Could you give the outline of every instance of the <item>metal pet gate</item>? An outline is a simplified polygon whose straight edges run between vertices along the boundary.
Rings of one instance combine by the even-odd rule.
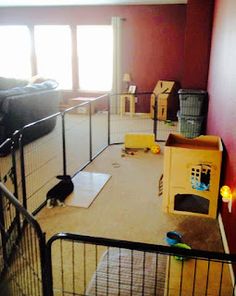
[[[1,204],[1,236],[2,240],[1,257],[1,295],[42,295],[46,296],[59,295],[184,295],[234,295],[235,287],[230,278],[230,270],[236,262],[236,256],[222,253],[207,252],[196,250],[188,250],[158,245],[77,235],[78,234],[63,233],[55,235],[46,243],[45,238],[36,220],[24,208],[10,192],[0,182]],[[6,219],[10,218],[16,217],[11,221]],[[16,228],[13,233],[10,228]]]
[[[48,266],[46,257],[45,236],[36,220],[32,217],[13,195],[6,188],[1,182],[0,184],[0,220],[1,234],[0,257],[0,276],[1,282],[0,287],[1,295],[48,295],[47,270]]]
[[[180,249],[163,246],[101,238],[83,236],[74,234],[59,234],[54,236],[46,242],[44,233],[33,216],[45,205],[45,194],[55,183],[55,175],[63,173],[73,174],[82,169],[89,163],[110,144],[111,116],[108,96],[103,96],[92,102],[81,104],[26,126],[21,130],[15,133],[12,138],[7,140],[4,145],[10,147],[11,157],[1,158],[0,213],[0,295],[42,295],[46,296],[59,295],[201,295],[234,295],[235,285],[233,274],[233,268],[236,261],[236,255]],[[25,136],[30,129],[43,121],[51,120],[53,116],[57,118],[57,124],[53,132],[42,138],[26,145]],[[87,154],[83,156],[75,154],[72,147],[78,144],[79,137],[87,148]],[[80,119],[78,109],[82,106],[88,106],[89,112]],[[96,114],[92,114],[92,104],[103,101]],[[96,140],[93,135],[102,131],[105,134]],[[156,135],[157,121],[154,117],[154,132]],[[89,132],[84,136],[81,132],[84,128]],[[79,166],[74,167],[75,159]],[[97,125],[102,122],[103,127]]]

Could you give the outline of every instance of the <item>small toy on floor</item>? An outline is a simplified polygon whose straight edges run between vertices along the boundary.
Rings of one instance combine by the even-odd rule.
[[[168,245],[172,246],[173,245],[178,244],[176,243],[181,243],[182,239],[182,234],[178,232],[174,231],[170,231],[166,233],[166,237],[165,239]]]
[[[56,178],[60,180],[62,180],[61,181],[48,191],[46,198],[47,206],[49,208],[51,208],[57,205],[62,206],[64,206],[64,202],[66,198],[69,194],[73,192],[74,188],[74,184],[73,183],[70,175],[58,175]]]
[[[165,239],[168,245],[172,247],[175,247],[185,249],[191,249],[191,247],[185,243],[182,242],[182,234],[178,232],[174,231],[170,231],[166,233],[166,237]],[[184,256],[179,256],[177,255],[173,257],[177,260],[181,260],[179,261],[185,260],[188,258]]]
[[[188,245],[184,243],[178,243],[172,246],[175,247],[185,249],[190,249],[192,248]],[[177,260],[184,261],[182,260],[186,260],[189,259],[185,256],[180,256],[176,255],[174,258]]]
[[[175,122],[174,122],[170,120],[165,120],[164,123],[170,126],[175,126]]]
[[[151,152],[154,154],[159,154],[161,150],[159,145],[157,144],[153,145],[151,147]]]
[[[131,150],[132,149],[122,148],[122,152],[121,156],[124,157],[127,155],[135,155],[135,151]]]
[[[150,150],[150,148],[148,147],[146,148],[144,148],[144,153],[148,153]]]

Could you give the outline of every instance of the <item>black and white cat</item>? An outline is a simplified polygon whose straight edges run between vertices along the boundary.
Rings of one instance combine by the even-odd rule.
[[[51,208],[57,205],[62,206],[64,206],[64,202],[66,198],[69,194],[73,192],[74,186],[70,175],[60,175],[56,177],[57,179],[61,180],[61,181],[48,191],[46,198],[47,206],[49,208]]]

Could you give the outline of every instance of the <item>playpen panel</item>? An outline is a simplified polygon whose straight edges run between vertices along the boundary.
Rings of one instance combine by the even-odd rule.
[[[49,246],[51,250],[54,295],[97,295],[101,296],[106,295],[136,295],[181,296],[224,296],[233,295],[234,287],[234,283],[232,280],[230,270],[233,266],[232,260],[224,259],[224,254],[220,255],[216,253],[204,252],[198,256],[196,250],[188,250],[178,249],[180,253],[174,248],[162,246],[158,246],[90,237],[86,237],[70,234],[59,234],[51,239]],[[159,248],[163,252],[158,252]]]
[[[44,238],[42,233],[40,230],[38,225],[30,224],[34,220],[25,210],[10,192],[5,189],[0,182],[1,205],[0,209],[1,239],[1,259],[0,282],[0,287],[1,295],[40,296],[46,291],[43,286],[43,276],[42,267],[46,258],[42,258],[42,245]]]
[[[9,237],[8,223],[3,227],[6,217],[1,215],[1,227],[2,259],[4,271],[0,275],[0,288],[3,295],[37,296],[68,295],[131,295],[186,296],[190,295],[201,296],[225,296],[232,295],[235,287],[234,280],[231,281],[231,275],[236,259],[235,255],[225,254],[195,250],[187,250],[164,246],[84,236],[73,234],[59,234],[51,238],[46,247],[44,235],[36,221],[0,183],[1,201],[5,199],[0,213],[8,212],[9,206],[15,208],[16,225],[14,237]]]
[[[200,258],[196,259],[178,260],[177,261],[175,256],[168,257],[168,268],[167,272],[169,276],[168,277],[168,291],[166,291],[165,296],[177,296],[175,295],[187,296],[191,295],[198,296],[215,296],[220,295],[222,296],[233,295],[233,286],[231,281],[230,270],[230,265],[232,269],[232,264],[225,262],[213,261],[201,260]]]
[[[91,118],[91,122],[92,142],[91,140],[92,148],[92,158],[93,158],[101,152],[104,148],[108,146],[108,140],[109,142],[108,133],[108,115],[109,101],[108,103],[109,98],[110,97],[106,96],[96,101],[95,101],[91,103],[91,108],[94,104],[94,110],[95,110],[94,114],[92,114]]]
[[[165,284],[166,256],[160,254],[117,247],[102,246],[98,244],[88,243],[80,241],[70,241],[58,240],[53,243],[51,250],[52,256],[53,290],[55,295],[101,295],[99,296],[108,295],[164,295]]]
[[[75,295],[84,295],[88,285],[91,280],[93,275],[96,270],[99,261],[106,249],[105,247],[96,246],[75,242],[59,240],[53,243],[51,251],[52,257],[52,267],[53,285],[53,289],[54,295],[64,295],[64,293]]]
[[[60,115],[58,114],[56,128],[48,134],[28,144],[23,147],[23,154],[24,158],[22,161],[24,165],[25,186],[26,192],[26,202],[27,208],[31,213],[38,209],[46,200],[46,195],[49,189],[53,187],[57,182],[56,176],[63,174],[63,164],[62,141],[62,123]],[[23,138],[24,136],[24,130],[23,132]]]
[[[142,133],[140,134],[149,133],[154,133],[154,121],[150,117],[150,110],[149,108],[151,92],[145,93],[135,93],[135,98],[136,102],[135,104],[136,108],[135,112],[131,118],[130,113],[123,112],[125,113],[121,116],[119,113],[120,108],[119,107],[119,102],[120,95],[111,95],[110,97],[111,101],[116,101],[116,110],[111,108],[110,119],[110,144],[124,143],[124,138],[127,133]],[[139,106],[142,105],[144,109],[139,111]]]
[[[65,113],[65,145],[66,165],[68,174],[73,175],[85,166],[90,160],[90,129],[89,114],[83,114],[77,113],[73,110],[72,110]],[[78,109],[79,107],[74,108]]]

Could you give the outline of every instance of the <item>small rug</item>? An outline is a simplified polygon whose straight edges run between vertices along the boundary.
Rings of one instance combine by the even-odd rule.
[[[86,295],[96,295],[100,296],[109,295],[113,296],[117,295],[124,296],[131,295],[136,296],[140,295],[151,296],[157,295],[164,296],[166,272],[167,256],[160,254],[150,253],[138,251],[133,251],[125,249],[109,248],[103,255],[91,280],[86,291]]]
[[[83,170],[83,172],[79,172],[73,179],[74,187],[74,191],[66,198],[65,203],[67,206],[80,207],[88,208],[108,181],[110,179],[111,175],[107,174],[99,173],[84,172]]]

